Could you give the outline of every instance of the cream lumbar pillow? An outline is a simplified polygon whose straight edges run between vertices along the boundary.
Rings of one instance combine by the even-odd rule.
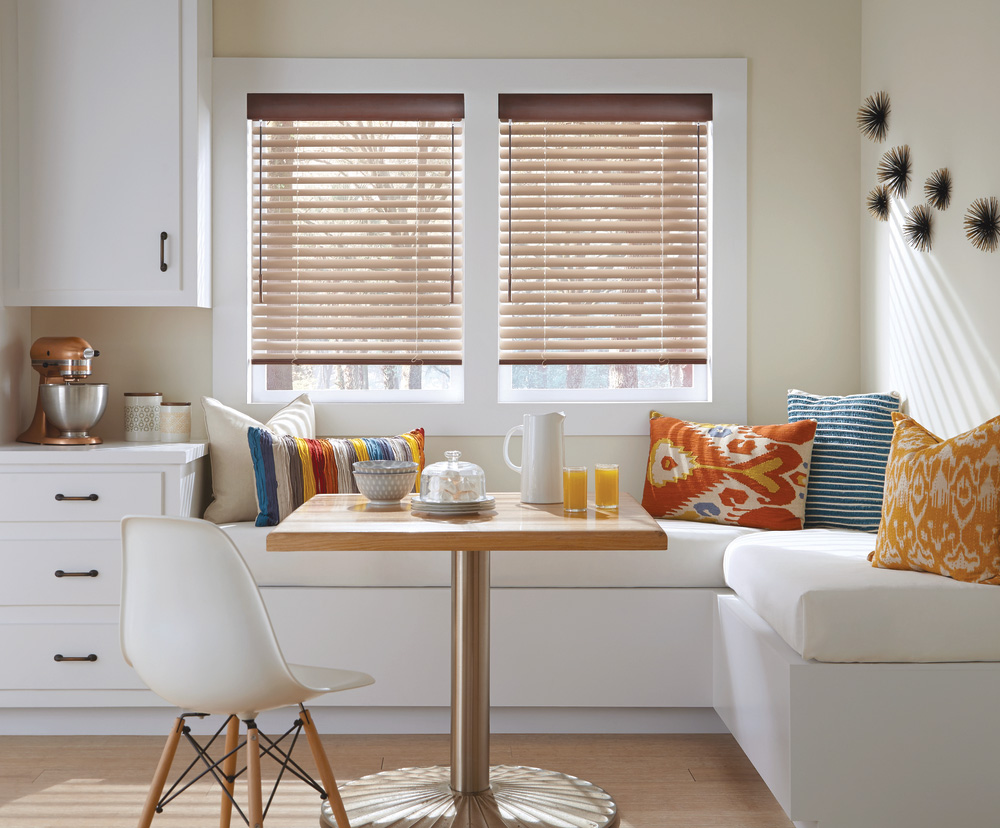
[[[204,518],[217,524],[255,520],[258,512],[253,464],[248,443],[248,432],[251,427],[263,427],[275,434],[311,439],[315,438],[315,414],[311,400],[304,394],[287,405],[264,423],[208,397],[202,397],[212,470],[213,501],[205,511]]]

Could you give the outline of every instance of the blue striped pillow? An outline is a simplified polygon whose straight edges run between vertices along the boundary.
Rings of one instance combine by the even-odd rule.
[[[892,412],[900,410],[901,397],[895,392],[844,396],[820,396],[793,389],[787,393],[788,420],[814,419],[818,423],[811,460],[805,512],[805,527],[824,527],[843,528],[874,532],[878,530],[881,513],[886,465],[890,450],[893,431]]]

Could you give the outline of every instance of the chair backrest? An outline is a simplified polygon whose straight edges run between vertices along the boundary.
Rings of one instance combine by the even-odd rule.
[[[214,524],[198,519],[166,517],[127,517],[122,520],[123,572],[120,626],[122,653],[151,691],[187,711],[248,714],[291,703],[289,695],[301,687],[289,671],[273,631],[264,603],[247,565],[229,537]]]

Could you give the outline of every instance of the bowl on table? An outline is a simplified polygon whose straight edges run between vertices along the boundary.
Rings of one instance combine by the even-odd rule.
[[[413,461],[381,460],[358,461],[353,464],[354,476],[358,490],[375,505],[385,505],[398,503],[403,497],[412,491],[418,471],[418,464]]]

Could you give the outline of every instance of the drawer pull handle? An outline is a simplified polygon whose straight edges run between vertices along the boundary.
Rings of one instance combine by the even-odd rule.
[[[167,271],[168,266],[165,260],[165,243],[168,237],[167,231],[162,231],[160,235],[160,271],[163,272]]]
[[[99,499],[98,495],[93,493],[85,496],[67,496],[60,493],[55,495],[55,500],[60,502],[65,501],[88,501],[95,502]]]
[[[94,569],[88,571],[68,572],[60,569],[55,571],[54,575],[58,578],[69,577],[85,577],[96,578],[99,574],[98,570]]]
[[[56,654],[54,657],[54,661],[59,662],[95,662],[99,659],[96,654],[92,653],[86,656],[65,656],[61,654]]]

